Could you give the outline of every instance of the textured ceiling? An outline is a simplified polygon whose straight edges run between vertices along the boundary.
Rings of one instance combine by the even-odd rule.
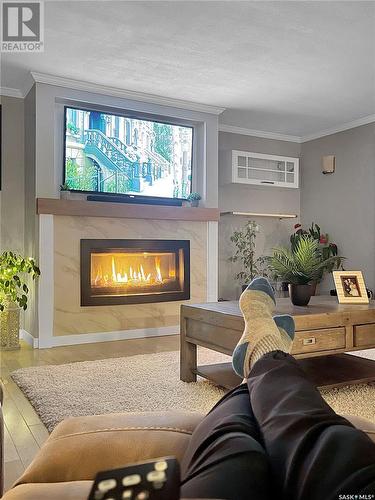
[[[30,70],[132,90],[226,107],[221,121],[231,125],[287,134],[306,135],[375,113],[375,2],[236,2],[194,1],[190,2],[66,1],[45,1],[45,52],[41,54],[1,54],[1,87],[22,88]]]

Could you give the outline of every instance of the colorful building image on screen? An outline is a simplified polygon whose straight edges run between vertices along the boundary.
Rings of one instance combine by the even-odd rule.
[[[108,114],[96,111],[89,111],[66,107],[65,112],[65,182],[71,190],[104,193],[139,195],[152,197],[179,198],[185,199],[191,193],[193,128],[189,127]]]

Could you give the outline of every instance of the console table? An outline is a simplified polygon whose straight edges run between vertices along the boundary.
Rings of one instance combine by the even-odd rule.
[[[319,387],[331,387],[375,381],[375,361],[345,353],[375,348],[375,301],[365,305],[356,305],[338,304],[337,298],[328,296],[312,297],[310,304],[306,307],[293,306],[288,298],[277,299],[276,314],[292,314],[296,325],[296,333],[292,348],[292,352],[313,382]],[[244,329],[244,322],[237,301],[226,301],[222,302],[181,306],[180,336],[181,340],[180,379],[187,382],[196,381],[198,374],[228,389],[237,385],[242,381],[233,371],[230,363],[222,363],[211,365],[197,366],[197,345],[225,354],[231,355]]]

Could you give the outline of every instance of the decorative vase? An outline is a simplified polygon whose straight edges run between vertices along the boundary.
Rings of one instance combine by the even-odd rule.
[[[308,284],[307,285],[297,284],[289,284],[289,293],[291,301],[294,305],[299,306],[307,306],[309,302],[312,295],[312,286]]]
[[[19,339],[20,315],[20,307],[16,303],[9,301],[6,305],[4,310],[0,312],[0,350],[14,350],[20,348]]]
[[[189,203],[191,203],[191,207],[198,207],[199,205],[199,200],[193,200]]]

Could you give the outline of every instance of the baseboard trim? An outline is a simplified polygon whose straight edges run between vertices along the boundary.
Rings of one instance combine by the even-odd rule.
[[[65,346],[82,344],[106,342],[120,340],[126,340],[153,337],[175,335],[179,334],[179,325],[165,327],[140,329],[120,331],[101,332],[84,334],[76,334],[60,336],[51,336],[40,340],[38,348],[48,348],[60,346]]]
[[[19,335],[20,333],[20,339],[24,340],[27,343],[34,348],[38,348],[39,344],[39,339],[32,336],[30,333],[23,329],[20,329]]]

